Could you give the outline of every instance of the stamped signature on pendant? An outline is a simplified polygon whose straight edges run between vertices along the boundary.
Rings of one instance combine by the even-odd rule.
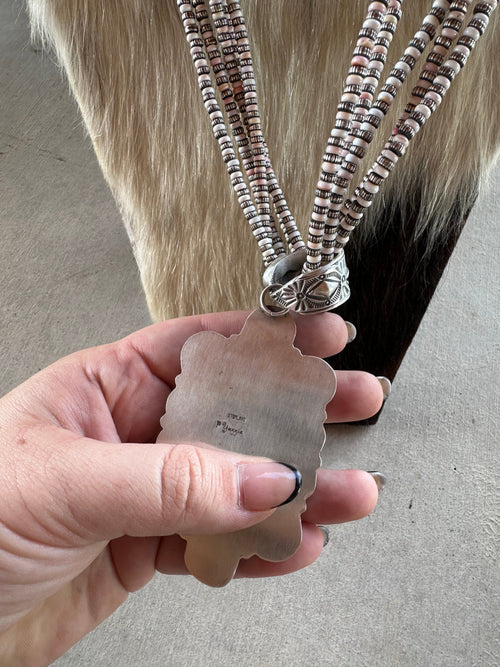
[[[219,430],[224,434],[229,434],[227,435],[234,436],[243,435],[244,433],[243,429],[240,426],[248,420],[245,416],[229,413],[226,415],[226,419],[216,420],[215,424],[215,428]],[[237,424],[239,428],[235,425]]]

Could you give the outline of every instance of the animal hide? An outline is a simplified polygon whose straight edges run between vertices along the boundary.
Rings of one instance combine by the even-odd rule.
[[[152,318],[156,320],[194,313],[256,306],[260,288],[261,259],[230,185],[202,102],[175,0],[28,0],[33,28],[55,50],[79,105],[105,177],[117,201],[135,253]],[[497,10],[462,73],[456,78],[442,105],[412,144],[346,249],[351,275],[352,298],[339,312],[358,326],[359,338],[335,365],[362,369],[393,377],[421,318],[500,143],[498,116],[500,73],[498,53],[500,14]],[[356,37],[369,2],[364,0],[242,0],[252,45],[264,131],[276,173],[302,232],[307,228],[322,154],[331,128]],[[386,72],[403,51],[431,5],[430,0],[412,0],[404,3],[404,15],[392,45]],[[366,161],[370,166],[403,109],[395,103]],[[418,77],[412,77],[399,95],[403,101]]]

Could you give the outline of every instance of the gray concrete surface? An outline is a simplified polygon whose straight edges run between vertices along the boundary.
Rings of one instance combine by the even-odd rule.
[[[186,577],[158,577],[130,600],[111,618],[54,664],[58,667],[158,667],[335,665],[340,667],[456,665],[473,666],[499,665],[498,627],[499,609],[497,447],[499,439],[499,241],[500,192],[495,182],[478,203],[396,381],[392,395],[376,428],[337,427],[329,430],[324,465],[382,470],[390,480],[373,515],[363,521],[333,528],[331,542],[317,563],[306,571],[278,580],[234,582],[224,590],[211,590]],[[32,49],[21,1],[0,0],[0,162],[1,166],[0,323],[0,389],[3,393],[59,356],[79,348],[115,339],[150,322],[127,238],[64,81],[49,57]]]

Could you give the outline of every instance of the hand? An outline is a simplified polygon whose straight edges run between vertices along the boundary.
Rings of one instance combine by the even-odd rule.
[[[0,665],[48,665],[108,616],[134,591],[145,585],[156,572],[182,574],[184,541],[176,534],[221,533],[241,529],[264,519],[289,496],[294,487],[287,468],[268,461],[279,478],[270,486],[258,473],[265,460],[188,444],[178,445],[154,444],[167,397],[180,370],[179,359],[181,347],[190,334],[209,329],[228,336],[240,330],[248,313],[238,312],[182,318],[153,325],[115,343],[75,353],[45,369],[0,400],[0,661]],[[371,512],[377,500],[377,487],[371,475],[360,471],[319,470],[317,487],[303,515],[304,533],[301,547],[289,561],[271,564],[255,557],[241,563],[237,576],[259,577],[283,574],[302,568],[316,559],[323,547],[323,535],[316,525],[354,520]],[[338,392],[328,408],[329,422],[363,419],[376,413],[384,397],[377,378],[362,372],[338,372]],[[330,313],[298,320],[297,346],[305,353],[324,357],[339,353],[346,343],[347,331],[343,319]]]

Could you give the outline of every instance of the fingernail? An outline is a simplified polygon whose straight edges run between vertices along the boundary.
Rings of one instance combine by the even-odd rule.
[[[323,536],[323,547],[326,547],[329,542],[330,538],[330,533],[329,528],[323,525],[318,525],[319,530],[322,532]]]
[[[380,472],[376,471],[367,471],[373,478],[375,481],[377,485],[379,492],[381,492],[384,488],[386,484],[387,480],[386,476]]]
[[[350,343],[354,341],[357,335],[357,330],[355,326],[355,325],[348,321],[344,321],[347,328],[348,335],[347,339],[347,343]]]
[[[240,503],[245,509],[258,511],[272,509],[287,504],[296,498],[302,485],[302,477],[300,473],[295,467],[285,463],[271,462],[244,464],[238,466],[240,497]]]
[[[386,401],[390,394],[391,393],[392,385],[391,381],[386,377],[384,376],[377,376],[377,378],[382,388],[384,397],[384,402]]]

